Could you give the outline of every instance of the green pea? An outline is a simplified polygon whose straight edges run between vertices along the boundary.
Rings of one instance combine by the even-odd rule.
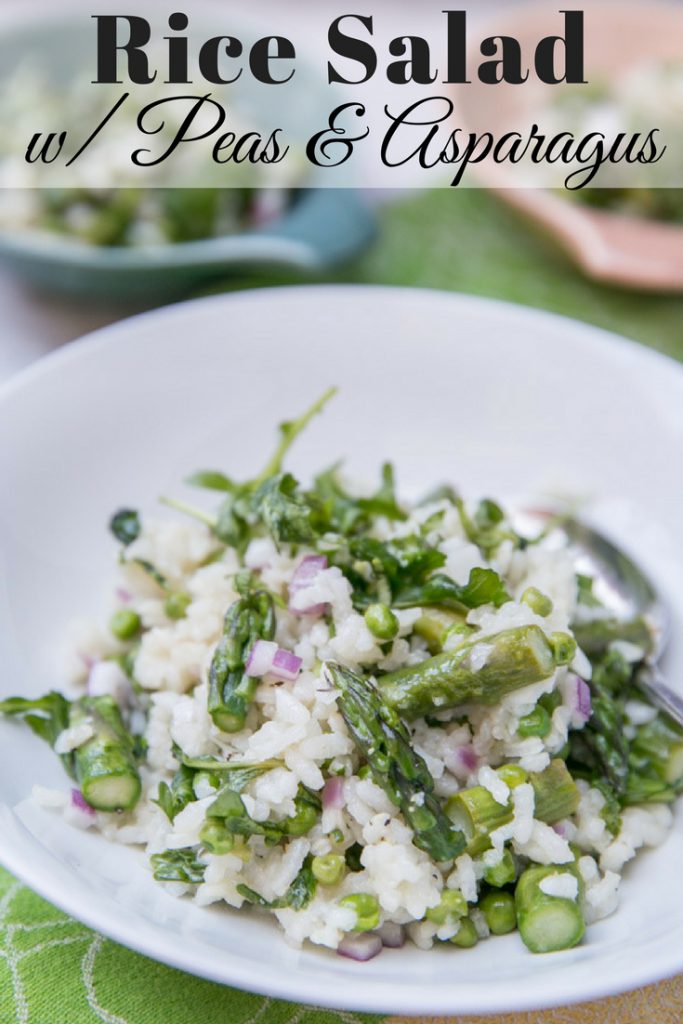
[[[469,948],[475,946],[478,940],[478,935],[474,924],[470,918],[466,917],[461,922],[458,931],[454,934],[449,941],[453,944],[462,948]]]
[[[467,916],[468,909],[466,900],[459,890],[454,890],[444,889],[441,894],[440,902],[437,906],[430,908],[426,911],[426,918],[432,922],[441,925],[446,923],[447,921]]]
[[[345,896],[339,902],[340,906],[353,909],[356,914],[356,923],[353,930],[358,932],[371,931],[379,925],[380,915],[380,908],[377,899],[369,894],[359,893]]]
[[[521,603],[525,604],[536,614],[542,617],[546,617],[551,614],[554,606],[552,600],[535,587],[528,587],[521,596]]]
[[[555,661],[558,666],[568,665],[573,661],[577,646],[576,642],[572,636],[564,632],[554,632],[549,639],[554,652]]]
[[[497,774],[506,785],[511,789],[513,789],[522,784],[528,782],[528,773],[521,766],[514,764],[507,764],[496,769]]]
[[[297,836],[306,835],[315,824],[318,818],[319,810],[317,806],[311,803],[305,802],[300,802],[297,806],[296,814],[286,820],[285,827],[288,835]]]
[[[109,626],[112,633],[118,640],[129,640],[136,636],[142,625],[140,617],[134,610],[126,608],[120,608],[111,616]]]
[[[385,641],[393,640],[397,635],[400,627],[399,620],[387,604],[378,603],[369,606],[365,613],[364,617],[366,625],[370,632],[378,639]]]
[[[225,825],[222,821],[215,819],[210,819],[203,826],[199,835],[200,843],[209,851],[214,854],[219,855],[230,853],[233,849],[234,845],[234,837],[227,829]]]
[[[479,905],[482,910],[491,933],[495,935],[504,935],[516,929],[516,923],[515,901],[512,894],[506,891],[491,891],[484,896]]]
[[[168,594],[164,604],[164,610],[167,617],[172,620],[178,620],[184,618],[192,599],[189,594],[182,592]]]
[[[498,889],[515,881],[516,872],[514,859],[510,851],[506,849],[500,862],[496,865],[486,869],[484,875],[484,880],[490,885]]]
[[[312,873],[318,882],[323,885],[330,886],[338,884],[341,880],[345,873],[345,861],[343,855],[333,854],[321,856],[314,856],[311,865]]]
[[[202,784],[203,783],[207,783],[214,789],[218,789],[221,783],[218,775],[209,772],[205,770],[200,770],[194,775],[193,786],[195,794]]]
[[[521,718],[518,723],[517,732],[521,738],[535,737],[545,738],[551,730],[551,720],[547,711],[542,705],[538,704],[533,711]]]

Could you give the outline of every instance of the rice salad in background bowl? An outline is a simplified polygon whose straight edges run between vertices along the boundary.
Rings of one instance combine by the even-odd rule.
[[[425,950],[437,945],[463,948],[516,930],[532,953],[569,949],[618,906],[621,871],[640,849],[664,842],[672,822],[671,806],[683,782],[683,734],[634,687],[634,675],[652,640],[648,622],[615,623],[549,522],[526,534],[493,500],[465,501],[447,485],[410,506],[398,499],[391,464],[383,466],[380,487],[351,487],[337,466],[323,471],[306,487],[282,467],[289,447],[331,395],[331,391],[299,419],[283,424],[276,453],[257,476],[239,483],[219,471],[198,471],[188,482],[219,497],[218,511],[164,498],[179,514],[159,517],[124,507],[110,521],[119,554],[111,619],[107,624],[79,621],[71,628],[64,694],[53,692],[36,701],[10,697],[0,710],[23,718],[54,747],[74,781],[71,787],[34,787],[33,799],[79,828],[96,830],[112,842],[142,847],[155,878],[172,894],[196,903],[274,914],[290,945],[311,943],[360,961],[408,941]]]
[[[0,95],[0,262],[15,276],[40,289],[90,303],[112,301],[146,305],[175,299],[193,290],[233,279],[317,272],[349,259],[372,242],[376,222],[369,205],[355,189],[321,187],[305,157],[305,145],[314,128],[327,121],[329,110],[316,88],[315,64],[301,53],[295,81],[274,91],[246,74],[230,86],[213,85],[211,100],[225,108],[225,130],[215,131],[219,111],[206,104],[194,118],[195,100],[181,85],[171,90],[163,72],[149,85],[130,84],[124,93],[119,86],[93,82],[93,70],[86,59],[96,47],[96,26],[92,19],[68,10],[45,20],[15,16],[0,30],[0,63],[3,79]],[[105,124],[70,168],[55,161],[56,138],[47,165],[36,158],[30,165],[12,143],[15,137],[31,139],[37,116],[46,126],[68,125],[68,139],[63,158],[77,152],[80,128]],[[222,31],[214,5],[196,5],[190,35],[194,42]],[[238,159],[213,161],[211,148],[226,134],[233,135]],[[171,159],[160,159],[174,145],[179,129],[191,116],[196,143],[176,146]],[[259,32],[258,14],[252,13],[230,28],[251,37]],[[164,46],[150,46],[150,66],[163,67]],[[136,151],[148,152],[146,166],[136,166],[131,158]],[[246,158],[256,134],[260,138],[255,159]],[[161,15],[152,5],[147,13],[153,21]],[[288,145],[287,160],[273,159]],[[276,124],[280,131],[276,145],[270,140]]]

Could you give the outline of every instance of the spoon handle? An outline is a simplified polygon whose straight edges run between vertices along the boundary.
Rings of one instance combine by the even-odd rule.
[[[668,687],[658,669],[654,667],[649,666],[643,668],[637,675],[636,684],[650,699],[655,706],[669,714],[679,725],[683,726],[683,697]]]

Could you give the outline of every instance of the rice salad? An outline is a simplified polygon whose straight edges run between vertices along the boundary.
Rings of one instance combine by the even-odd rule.
[[[312,943],[361,961],[408,940],[423,949],[445,944],[462,948],[516,929],[532,953],[569,948],[584,939],[585,928],[616,910],[621,872],[639,849],[663,842],[672,823],[671,804],[683,785],[683,733],[634,687],[635,675],[653,640],[647,621],[615,621],[548,522],[531,537],[519,535],[499,505],[490,500],[470,503],[445,486],[411,506],[397,500],[391,466],[384,466],[380,488],[357,496],[334,467],[319,474],[307,490],[281,467],[288,448],[329,398],[328,393],[299,419],[282,425],[278,450],[258,477],[241,484],[216,471],[196,473],[189,482],[219,495],[218,512],[166,498],[177,511],[158,519],[124,508],[110,522],[120,552],[110,623],[76,622],[71,635],[67,688],[34,701],[15,697],[0,704],[0,711],[23,718],[60,756],[74,786],[34,790],[34,798],[80,828],[97,830],[110,841],[142,847],[155,878],[174,896],[274,915],[290,944]]]

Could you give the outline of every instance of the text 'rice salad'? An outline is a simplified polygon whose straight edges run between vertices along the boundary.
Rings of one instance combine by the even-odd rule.
[[[115,609],[107,629],[83,623],[77,627],[70,669],[73,693],[3,701],[0,712],[21,716],[60,756],[75,785],[69,794],[35,787],[34,796],[78,827],[98,829],[110,841],[144,846],[154,875],[171,892],[205,905],[253,906],[274,915],[293,945],[309,941],[361,961],[409,939],[423,950],[445,942],[462,948],[515,929],[533,953],[570,948],[582,940],[586,926],[614,911],[621,871],[639,848],[661,844],[673,820],[669,806],[683,787],[683,733],[635,689],[635,675],[653,640],[646,621],[614,621],[550,526],[532,539],[518,535],[498,505],[488,499],[471,506],[445,486],[410,508],[397,500],[391,466],[384,466],[380,489],[360,497],[348,491],[336,467],[321,473],[307,490],[281,467],[288,447],[329,398],[328,393],[299,420],[282,425],[279,448],[261,474],[241,484],[216,471],[198,473],[188,482],[222,494],[216,514],[167,499],[187,520],[150,519],[124,508],[110,522],[120,547]]]

